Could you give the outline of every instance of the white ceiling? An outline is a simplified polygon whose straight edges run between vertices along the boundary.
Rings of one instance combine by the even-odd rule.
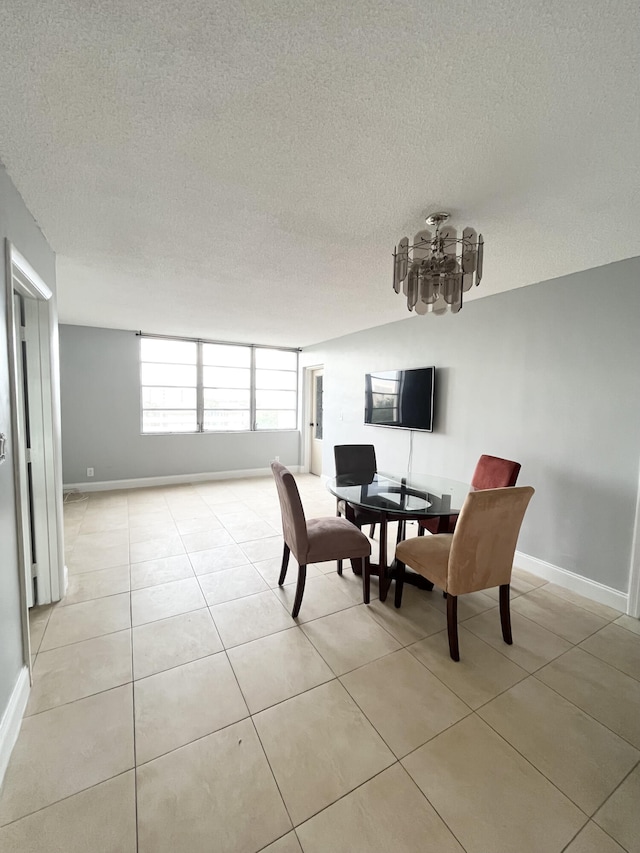
[[[636,0],[527,0],[350,0],[3,0],[0,12],[0,158],[58,256],[59,313],[62,322],[239,341],[301,346],[409,316],[391,287],[391,254],[397,239],[420,229],[426,212],[451,209],[457,224],[476,226],[486,237],[485,278],[474,295],[487,295],[640,254],[640,8]]]

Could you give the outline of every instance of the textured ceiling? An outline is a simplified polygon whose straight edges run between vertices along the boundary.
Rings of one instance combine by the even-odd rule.
[[[486,295],[640,254],[640,14],[637,0],[525,2],[521,0],[401,0],[392,3],[369,0],[225,0],[3,0],[0,9],[0,158],[58,256],[59,311],[62,322],[241,341],[300,346],[409,316],[391,287],[391,253],[397,239],[420,229],[426,212],[450,209],[458,225],[473,225],[485,234],[485,278],[474,295]],[[437,317],[422,317],[413,322],[436,323]]]

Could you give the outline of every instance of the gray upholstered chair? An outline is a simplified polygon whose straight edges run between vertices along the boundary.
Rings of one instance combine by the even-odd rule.
[[[417,537],[401,542],[396,549],[396,580],[395,607],[401,606],[405,566],[409,567],[443,590],[447,597],[447,619],[450,655],[455,662],[459,660],[457,620],[457,597],[462,594],[499,586],[500,614],[503,638],[507,644],[512,644],[509,601],[510,579],[518,536],[527,507],[534,492],[532,487],[525,486],[475,491],[468,494],[458,518],[454,533],[437,534],[427,537]]]
[[[289,558],[291,551],[298,564],[298,578],[292,616],[297,617],[302,601],[306,578],[307,564],[350,558],[355,569],[362,570],[364,603],[369,603],[370,566],[369,561],[371,550],[370,542],[361,531],[345,518],[327,517],[306,520],[295,479],[286,467],[275,461],[271,466],[276,484],[281,509],[284,541],[283,561],[278,582],[282,587],[286,576]]]

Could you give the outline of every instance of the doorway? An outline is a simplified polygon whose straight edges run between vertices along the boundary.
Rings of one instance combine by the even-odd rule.
[[[24,661],[30,666],[28,608],[59,600],[65,591],[62,522],[62,478],[60,445],[59,388],[57,373],[57,320],[51,291],[23,256],[7,240],[7,328],[9,340],[9,354],[16,517],[22,610]]]
[[[323,368],[315,368],[309,371],[311,402],[310,408],[309,439],[310,455],[309,472],[320,477],[322,473],[323,433],[323,394],[324,372]]]

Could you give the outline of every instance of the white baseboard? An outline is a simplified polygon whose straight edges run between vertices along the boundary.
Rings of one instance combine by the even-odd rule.
[[[516,551],[514,565],[548,581],[555,583],[594,601],[627,613],[628,595],[605,585],[556,566],[538,558]]]
[[[29,668],[24,665],[19,674],[8,704],[0,723],[0,787],[1,787],[11,754],[19,733],[30,690]]]
[[[108,490],[131,489],[149,487],[166,486],[184,483],[191,483],[257,477],[272,477],[271,468],[261,468],[227,471],[171,475],[91,482],[64,484],[63,491],[77,490],[83,492],[88,492]],[[296,465],[287,467],[293,473],[300,473],[301,467]]]

